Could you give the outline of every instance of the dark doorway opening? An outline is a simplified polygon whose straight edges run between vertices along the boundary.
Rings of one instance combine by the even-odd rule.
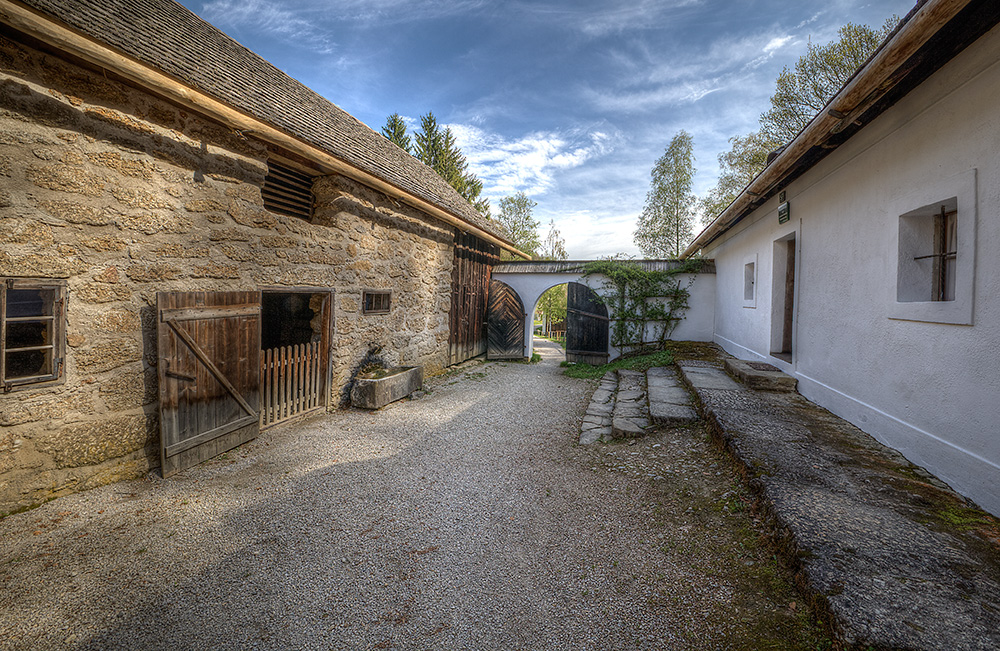
[[[262,351],[261,374],[262,407],[261,412],[261,427],[267,427],[328,406],[330,399],[331,348],[333,291],[321,288],[268,288],[261,291],[261,343]]]
[[[771,346],[771,355],[788,363],[793,363],[793,342],[795,307],[794,303],[796,267],[796,239],[794,233],[774,242],[773,255],[773,274]]]

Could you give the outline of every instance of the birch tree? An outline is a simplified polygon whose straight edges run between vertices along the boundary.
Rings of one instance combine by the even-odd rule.
[[[671,141],[664,154],[656,162],[651,172],[651,186],[634,235],[634,241],[646,257],[656,258],[679,257],[693,237],[693,233],[696,198],[691,191],[695,171],[692,136],[682,129]]]

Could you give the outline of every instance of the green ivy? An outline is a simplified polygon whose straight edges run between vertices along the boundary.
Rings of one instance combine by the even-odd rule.
[[[646,271],[636,261],[611,258],[588,262],[584,267],[583,276],[600,275],[605,277],[603,292],[598,293],[600,300],[613,311],[613,325],[610,333],[611,343],[625,354],[648,349],[665,349],[666,342],[689,308],[690,288],[694,278],[683,284],[678,275],[699,274],[704,262],[699,259],[689,259],[681,262],[673,269],[661,271]],[[646,339],[651,325],[654,337],[651,341]]]

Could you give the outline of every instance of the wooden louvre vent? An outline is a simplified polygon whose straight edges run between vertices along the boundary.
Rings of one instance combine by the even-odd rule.
[[[311,219],[313,202],[312,188],[313,180],[309,175],[288,167],[269,161],[268,166],[268,173],[262,189],[262,195],[264,206],[269,211],[300,218],[307,221]]]

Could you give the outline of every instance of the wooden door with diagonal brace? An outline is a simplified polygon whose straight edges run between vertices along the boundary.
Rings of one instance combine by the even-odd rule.
[[[511,287],[500,281],[491,280],[489,287],[487,318],[487,359],[524,359],[524,341],[525,313],[521,299]]]
[[[260,334],[261,299],[258,291],[238,292],[162,292],[157,294],[158,364],[162,475],[166,477],[224,452],[256,437],[259,431]]]

